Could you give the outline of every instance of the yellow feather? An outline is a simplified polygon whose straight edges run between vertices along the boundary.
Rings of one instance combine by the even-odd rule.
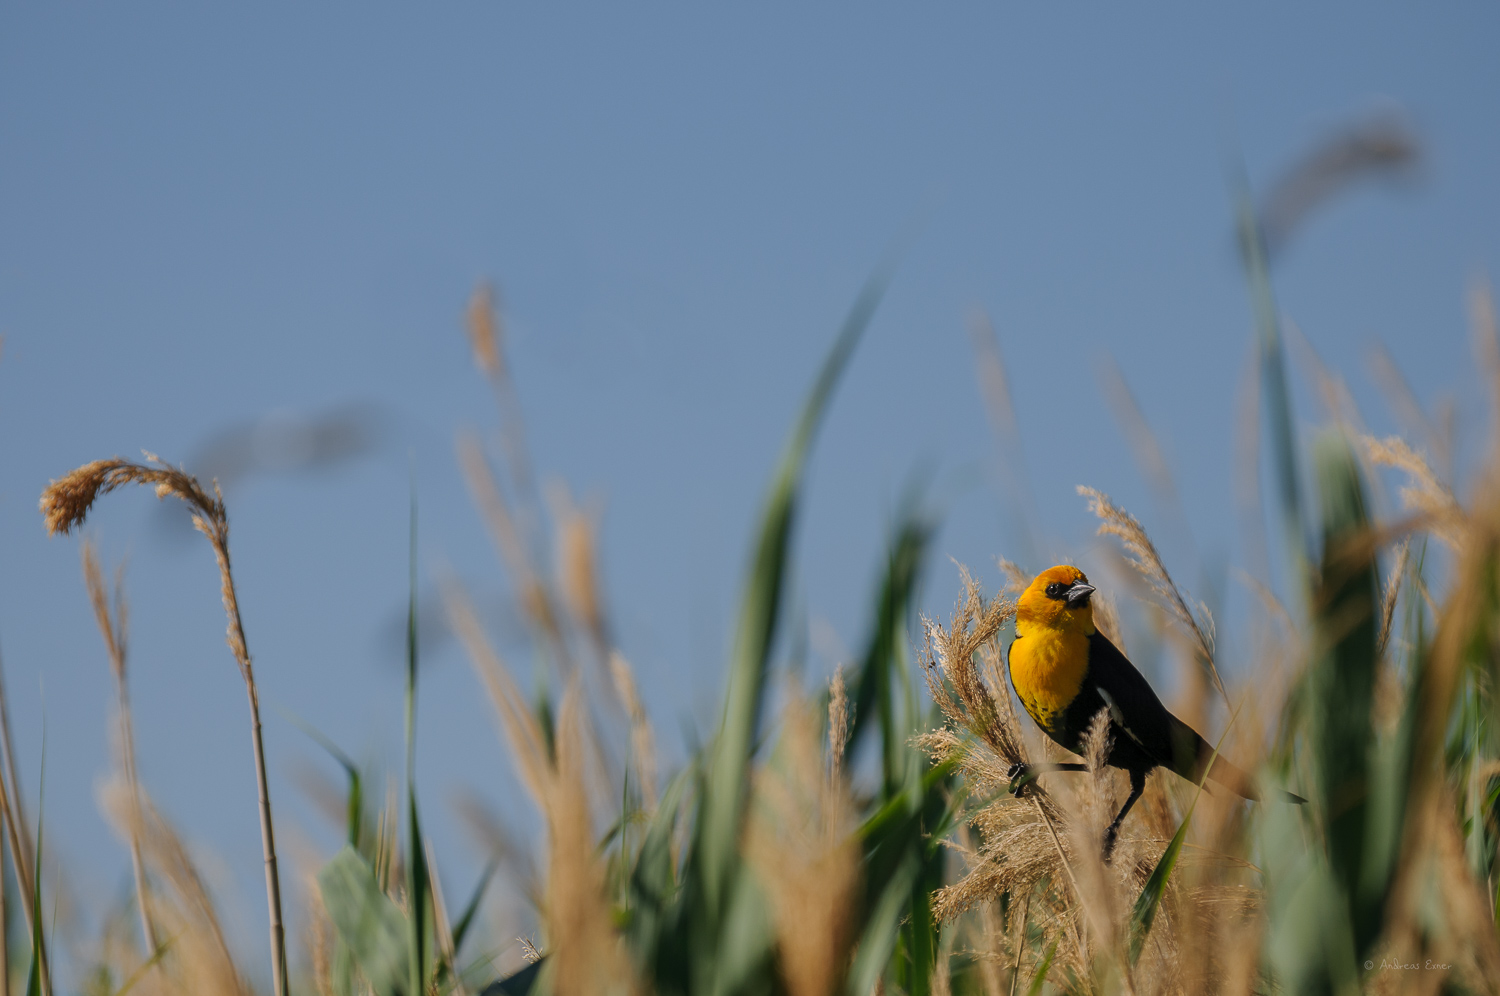
[[[1017,636],[1008,653],[1012,682],[1023,705],[1037,724],[1050,733],[1059,731],[1064,712],[1078,694],[1088,670],[1089,636],[1095,632],[1092,609],[1088,604],[1071,608],[1065,601],[1046,597],[1045,588],[1054,582],[1069,584],[1087,579],[1076,567],[1060,565],[1040,574],[1019,599],[1016,629]]]
[[[1087,636],[1080,632],[1047,627],[1035,627],[1018,636],[1011,646],[1009,660],[1012,682],[1024,707],[1034,720],[1045,730],[1051,732],[1061,721],[1064,712],[1078,694],[1088,669],[1089,644]]]

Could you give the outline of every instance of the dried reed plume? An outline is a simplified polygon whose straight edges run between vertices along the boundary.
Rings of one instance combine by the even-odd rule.
[[[609,653],[609,669],[615,690],[630,722],[630,753],[636,769],[637,782],[642,794],[642,803],[647,811],[654,810],[656,803],[657,764],[654,734],[639,694],[633,671],[625,657],[616,649]]]
[[[52,482],[41,496],[40,506],[49,534],[66,533],[82,524],[97,498],[129,483],[152,485],[158,498],[176,497],[189,507],[193,525],[209,540],[221,575],[221,594],[227,618],[227,641],[239,667],[249,700],[268,904],[274,990],[277,996],[288,996],[289,989],[284,926],[257,689],[247,645],[231,569],[227,513],[217,483],[211,496],[193,476],[146,452],[147,464],[132,463],[118,458],[91,462]]]
[[[472,295],[468,309],[466,326],[477,367],[488,379],[503,376],[501,340],[502,329],[496,309],[494,288],[488,283],[481,283]]]
[[[562,595],[572,616],[590,637],[598,648],[607,648],[610,643],[603,603],[600,593],[597,561],[596,526],[592,515],[576,507],[563,489],[558,488],[555,502],[557,564]]]
[[[1172,579],[1148,534],[1135,518],[1114,504],[1107,495],[1093,488],[1079,486],[1076,492],[1088,498],[1091,513],[1101,520],[1098,535],[1114,535],[1121,540],[1127,552],[1127,559],[1160,599],[1172,618],[1191,642],[1191,648],[1209,674],[1227,706],[1229,699],[1215,663],[1213,622],[1206,607],[1198,602],[1192,609]]]
[[[133,991],[148,996],[251,996],[252,991],[235,965],[207,887],[181,839],[138,787],[134,789],[117,779],[101,787],[99,804],[120,835],[140,843],[144,865],[152,870],[165,888],[152,899],[153,920],[164,939],[132,973]],[[149,971],[153,964],[161,966],[158,972]]]
[[[1075,897],[1083,897],[1073,877],[1062,811],[1047,792],[1034,783],[1024,790],[1025,800],[1019,803],[1005,796],[1011,765],[1027,763],[1024,738],[1000,667],[1002,659],[997,639],[1002,627],[1014,617],[1015,601],[998,596],[988,601],[968,571],[960,567],[965,591],[947,627],[924,619],[926,642],[923,664],[929,691],[948,722],[945,727],[920,736],[917,743],[937,761],[954,761],[970,788],[997,796],[972,819],[982,836],[981,848],[966,877],[934,894],[933,912],[941,921],[952,919],[1007,892],[1026,896],[1044,879],[1069,881]],[[1082,969],[1085,949],[1078,927],[1076,903],[1069,903],[1064,890],[1052,893],[1051,932],[1056,938],[1068,937],[1066,957]]]
[[[151,915],[139,833],[141,823],[139,787],[135,758],[132,716],[129,701],[126,662],[128,640],[128,610],[123,587],[123,564],[115,577],[113,608],[93,544],[85,540],[80,549],[83,574],[98,626],[105,643],[116,691],[119,728],[117,732],[121,763],[131,808],[128,839],[142,936],[148,956],[158,948],[158,939]]]
[[[842,990],[853,939],[851,916],[859,883],[860,854],[853,804],[832,747],[828,761],[822,757],[817,718],[809,703],[793,688],[784,712],[781,738],[771,764],[754,775],[754,804],[746,832],[745,851],[770,901],[780,957],[779,962],[789,996],[817,996]]]
[[[835,668],[829,691],[828,720],[829,769],[831,777],[837,779],[843,776],[844,759],[853,718],[842,666]]]
[[[486,282],[479,285],[470,301],[466,324],[477,367],[490,383],[494,392],[501,423],[501,441],[510,483],[516,502],[516,516],[521,522],[523,535],[530,533],[537,519],[537,498],[533,466],[526,440],[521,407],[505,360],[504,325],[497,306],[497,295],[492,285]]]
[[[526,618],[543,642],[552,648],[567,670],[570,657],[563,634],[561,616],[552,593],[535,564],[535,560],[527,544],[527,519],[516,511],[507,500],[479,440],[470,433],[459,437],[458,452],[461,469],[487,528],[518,591],[518,599]]]
[[[1408,535],[1402,539],[1397,548],[1396,555],[1382,600],[1380,624],[1377,646],[1378,655],[1383,658],[1386,653],[1392,629],[1398,599],[1409,560],[1411,539]]]
[[[489,691],[519,776],[542,812],[549,834],[546,914],[548,951],[555,955],[554,991],[564,996],[604,993],[635,993],[639,988],[618,934],[612,926],[604,889],[604,872],[596,850],[588,802],[585,745],[588,739],[581,685],[576,677],[570,681],[560,709],[554,751],[549,751],[546,736],[536,717],[530,712],[513,678],[488,641],[466,596],[453,581],[444,582],[445,599],[454,630],[465,645],[478,676]]]
[[[1382,440],[1366,435],[1359,438],[1367,457],[1374,465],[1393,467],[1407,474],[1408,482],[1399,492],[1403,506],[1425,517],[1424,527],[1453,550],[1460,551],[1464,542],[1467,526],[1467,515],[1451,490],[1441,483],[1424,456],[1399,437],[1391,436]]]

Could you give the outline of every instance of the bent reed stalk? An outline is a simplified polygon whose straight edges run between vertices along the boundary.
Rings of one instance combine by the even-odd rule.
[[[128,484],[153,484],[158,500],[171,496],[181,499],[192,511],[192,523],[211,543],[220,572],[222,597],[227,619],[226,640],[238,664],[248,694],[268,901],[274,991],[277,996],[289,996],[285,935],[257,690],[231,570],[227,513],[216,481],[211,496],[193,476],[147,452],[145,465],[116,458],[91,462],[48,484],[39,502],[49,534],[67,533],[83,523],[94,502],[102,495]]]
[[[86,585],[98,627],[104,640],[116,686],[120,759],[129,797],[128,834],[138,909],[147,957],[158,949],[158,940],[150,912],[140,837],[142,824],[139,786],[135,762],[133,727],[127,680],[128,613],[123,591],[123,568],[117,573],[112,610],[109,597],[93,543],[86,540],[81,547],[81,562]]]

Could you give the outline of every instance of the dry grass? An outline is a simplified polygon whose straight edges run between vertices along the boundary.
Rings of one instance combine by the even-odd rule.
[[[958,824],[944,839],[952,871],[928,897],[940,922],[930,992],[1016,996],[1036,990],[1143,996],[1291,991],[1296,985],[1273,977],[1287,892],[1271,844],[1289,841],[1324,861],[1328,816],[1313,806],[1291,815],[1204,793],[1165,772],[1152,775],[1107,864],[1097,844],[1122,799],[1122,774],[1106,765],[1111,725],[1101,713],[1081,748],[1087,772],[1050,776],[1010,795],[1010,766],[1059,758],[1058,750],[1019,718],[1006,676],[1004,643],[1026,572],[1002,558],[1003,587],[991,596],[961,568],[962,595],[947,622],[923,619],[921,665],[940,723],[914,739],[930,761],[954,764],[947,790]],[[549,698],[530,703],[459,585],[443,581],[447,613],[496,709],[496,727],[545,828],[537,863],[474,798],[461,807],[489,853],[504,861],[541,923],[540,945],[519,941],[558,994],[649,994],[655,966],[635,952],[620,884],[631,876],[630,828],[653,818],[693,813],[692,801],[663,808],[657,743],[634,672],[615,641],[599,574],[596,507],[581,511],[560,488],[537,503],[492,292],[481,287],[470,306],[468,328],[477,366],[498,392],[505,460],[492,462],[476,436],[460,441],[460,460],[535,638],[545,677],[563,688],[554,719]],[[1375,958],[1441,961],[1452,975],[1379,973],[1350,978],[1347,992],[1496,991],[1500,958],[1493,918],[1495,882],[1479,872],[1499,826],[1481,803],[1500,771],[1489,742],[1478,738],[1456,768],[1451,744],[1456,700],[1491,689],[1500,628],[1488,596],[1500,559],[1500,458],[1465,506],[1418,451],[1399,438],[1362,440],[1370,461],[1408,476],[1402,502],[1418,516],[1396,525],[1375,523],[1358,545],[1361,556],[1394,551],[1378,605],[1376,729],[1389,738],[1409,713],[1415,746],[1406,815]],[[747,816],[729,846],[756,878],[778,990],[797,996],[844,992],[861,947],[859,912],[873,879],[863,821],[882,800],[866,798],[849,766],[853,697],[840,669],[829,684],[826,727],[814,702],[793,686],[766,727],[777,735],[748,758]],[[131,850],[142,949],[112,924],[98,948],[112,992],[249,996],[251,988],[227,945],[212,898],[182,841],[150,803],[135,771],[128,694],[126,606],[118,580],[112,593],[91,546],[83,545],[83,572],[117,688],[121,772],[102,792],[103,806]],[[97,497],[130,483],[186,502],[218,559],[231,647],[251,697],[274,944],[280,942],[280,901],[253,674],[235,597],[222,496],[152,457],[145,463],[98,461],[55,481],[41,499],[49,530],[65,533],[81,525]],[[1299,677],[1327,646],[1265,587],[1255,585],[1282,672],[1251,671],[1241,697],[1249,703],[1229,753],[1270,773],[1312,763],[1261,741],[1260,730],[1298,720]],[[1231,697],[1217,671],[1213,619],[1178,588],[1144,527],[1101,492],[1082,487],[1104,535],[1115,536],[1163,614],[1227,702]],[[408,911],[401,797],[393,781],[377,809],[369,858],[379,888]],[[0,689],[0,742],[7,751],[0,804],[22,888],[35,880]],[[337,933],[315,887],[309,890],[305,937],[312,984],[331,995]],[[1132,954],[1137,899],[1191,813],[1183,845],[1138,956]],[[429,841],[417,854],[435,886],[433,934],[440,956],[452,965],[460,954]],[[1484,295],[1476,297],[1476,340],[1495,377],[1500,421],[1500,345]],[[997,428],[1016,430],[997,351],[982,371]],[[1411,531],[1440,537],[1455,553],[1448,577],[1424,570]],[[1119,608],[1100,591],[1096,624],[1119,644]],[[672,875],[695,874],[682,852],[690,815],[674,825]],[[1401,665],[1423,646],[1411,618],[1437,626],[1420,668]],[[1136,441],[1163,487],[1165,464],[1149,433]],[[590,702],[618,703],[615,728],[596,721]],[[1336,413],[1346,400],[1331,375],[1324,384]],[[614,731],[626,760],[613,766],[605,746]],[[285,990],[285,949],[275,965],[277,990]],[[981,356],[993,346],[993,330],[979,329]],[[438,991],[465,993],[463,982],[449,978]],[[875,991],[894,992],[894,967]],[[600,837],[613,815],[619,833]]]
[[[178,835],[138,788],[133,790],[122,780],[115,780],[101,790],[101,805],[119,834],[128,841],[140,841],[144,869],[165,888],[151,893],[148,909],[162,937],[157,957],[138,955],[114,966],[118,978],[135,980],[131,992],[167,996],[210,994],[217,996],[248,996],[252,992],[235,963],[220,924],[215,903],[197,867]]]
[[[560,711],[554,752],[549,749],[546,735],[527,705],[508,669],[494,651],[463,592],[450,582],[445,589],[451,619],[492,699],[518,775],[540,809],[547,828],[548,852],[544,914],[548,954],[555,954],[555,992],[560,994],[629,993],[639,990],[620,937],[612,926],[588,800],[588,774],[584,771],[587,740],[582,689],[576,678],[570,683]]]
[[[159,945],[156,928],[151,918],[139,830],[143,823],[136,766],[132,715],[130,710],[126,663],[128,615],[123,586],[123,565],[116,577],[113,600],[109,598],[93,544],[85,541],[80,551],[85,583],[101,634],[104,639],[115,684],[119,727],[117,735],[121,766],[131,812],[127,827],[140,924],[146,952],[155,952]]]
[[[222,600],[228,621],[226,639],[239,668],[248,695],[259,801],[260,824],[267,890],[273,978],[277,996],[287,996],[289,988],[281,894],[260,718],[258,693],[231,569],[228,514],[216,483],[211,495],[194,477],[147,452],[147,464],[133,463],[116,458],[89,463],[52,482],[40,498],[40,506],[49,534],[67,533],[82,525],[96,499],[126,484],[152,485],[159,500],[173,496],[188,505],[194,527],[208,539],[220,571]]]
[[[852,943],[854,897],[860,880],[860,855],[854,804],[847,784],[837,764],[841,719],[831,728],[830,760],[823,757],[819,725],[811,704],[793,687],[781,717],[782,734],[773,761],[754,777],[755,804],[746,835],[745,850],[769,897],[784,981],[791,996],[814,996],[841,991]]]

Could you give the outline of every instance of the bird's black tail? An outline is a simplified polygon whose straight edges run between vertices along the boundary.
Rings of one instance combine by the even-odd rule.
[[[1180,720],[1171,716],[1174,748],[1173,770],[1182,777],[1195,782],[1201,781],[1206,768],[1208,777],[1246,799],[1259,802],[1261,798],[1250,775],[1221,756],[1215,756],[1213,747],[1195,731]],[[1284,792],[1287,801],[1297,804],[1305,804],[1306,799],[1289,792]]]

